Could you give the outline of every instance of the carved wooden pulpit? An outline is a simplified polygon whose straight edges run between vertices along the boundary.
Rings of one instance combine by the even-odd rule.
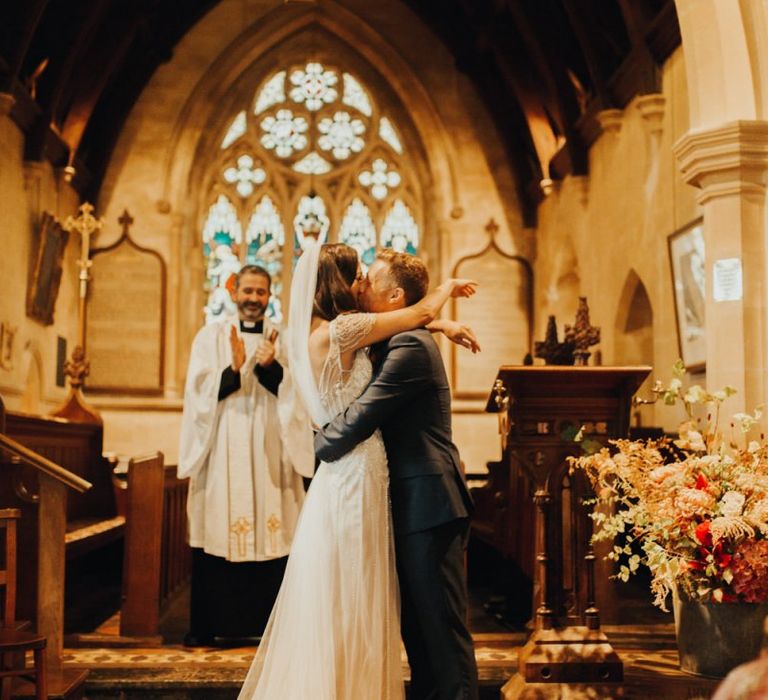
[[[591,521],[581,500],[591,494],[586,478],[578,472],[570,475],[567,457],[582,452],[573,438],[580,429],[584,438],[602,442],[627,435],[632,397],[652,368],[644,367],[501,366],[486,411],[498,413],[503,450],[502,469],[506,467],[510,484],[522,477],[529,485],[522,497],[534,500],[526,509],[504,503],[503,491],[495,490],[493,502],[499,513],[492,521],[511,524],[520,531],[507,534],[507,540],[534,542],[534,547],[516,547],[517,556],[536,560],[518,562],[523,570],[533,571],[534,632],[519,656],[519,671],[503,689],[504,698],[527,697],[529,692],[555,690],[560,683],[599,685],[623,680],[623,665],[601,631],[595,591],[595,556],[590,544]],[[611,572],[598,561],[598,579],[606,579]],[[511,518],[500,515],[510,505],[514,511]]]

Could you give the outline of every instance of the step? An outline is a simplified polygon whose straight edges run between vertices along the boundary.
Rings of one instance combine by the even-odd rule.
[[[48,700],[81,700],[84,696],[84,692],[89,674],[88,670],[65,668],[59,672],[48,672]],[[35,688],[33,683],[26,681],[18,681],[14,683],[12,695],[13,699],[22,699],[35,698]]]

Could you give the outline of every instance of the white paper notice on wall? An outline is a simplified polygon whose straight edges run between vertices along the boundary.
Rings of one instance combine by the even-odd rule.
[[[713,266],[713,298],[715,302],[734,301],[738,301],[742,299],[743,295],[742,272],[741,258],[728,258],[714,261]]]

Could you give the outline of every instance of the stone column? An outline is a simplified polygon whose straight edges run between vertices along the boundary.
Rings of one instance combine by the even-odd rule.
[[[738,393],[729,403],[729,413],[744,410],[751,411],[766,401],[768,374],[768,298],[766,294],[766,276],[768,272],[766,241],[766,174],[768,170],[768,121],[735,121],[710,129],[688,132],[674,147],[685,181],[701,189],[698,200],[703,210],[706,264],[706,368],[708,389],[717,389],[727,384],[736,388]],[[718,301],[712,271],[719,261],[728,259],[741,261],[743,289],[739,299]]]

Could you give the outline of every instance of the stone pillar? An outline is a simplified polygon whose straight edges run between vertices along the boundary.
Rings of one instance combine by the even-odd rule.
[[[768,272],[766,241],[766,174],[768,170],[768,121],[734,121],[715,128],[688,132],[674,147],[685,181],[701,189],[698,200],[703,210],[706,264],[706,368],[708,389],[717,389],[727,384],[736,388],[738,393],[729,403],[729,413],[744,410],[751,411],[766,401],[768,374],[768,298],[766,294],[766,276]],[[719,260],[739,259],[742,270],[743,290],[739,299],[718,301],[713,278],[713,269]]]

